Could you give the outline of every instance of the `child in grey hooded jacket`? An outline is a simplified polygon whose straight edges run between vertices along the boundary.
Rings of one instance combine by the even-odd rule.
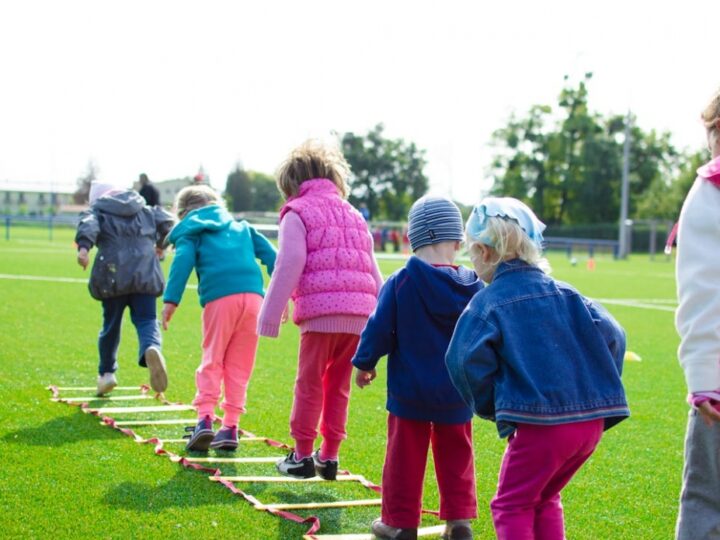
[[[117,357],[123,314],[127,306],[130,310],[131,319],[137,331],[139,343],[139,365],[149,369],[151,387],[157,392],[163,392],[167,386],[167,373],[161,349],[161,339],[156,314],[156,297],[163,293],[164,279],[156,254],[173,224],[172,215],[159,207],[148,207],[143,199],[136,191],[119,189],[109,183],[93,182],[90,192],[90,209],[81,213],[75,240],[78,247],[77,260],[84,270],[89,264],[89,251],[94,245],[98,250],[92,268],[89,283],[90,295],[103,303],[103,327],[98,338],[99,358],[97,393],[103,395],[111,391],[117,384],[115,373],[118,368]]]

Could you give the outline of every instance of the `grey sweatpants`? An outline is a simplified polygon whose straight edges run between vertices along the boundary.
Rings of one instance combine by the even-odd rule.
[[[676,540],[720,540],[720,423],[715,423],[710,427],[706,425],[697,410],[690,411],[685,444],[685,457],[682,489],[680,499],[680,509],[677,523]]]

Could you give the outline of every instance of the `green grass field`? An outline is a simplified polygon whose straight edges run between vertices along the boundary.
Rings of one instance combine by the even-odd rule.
[[[186,469],[152,453],[152,447],[138,444],[73,407],[51,402],[47,386],[94,386],[96,374],[96,337],[101,324],[100,303],[92,300],[82,279],[88,276],[75,262],[71,230],[56,230],[50,242],[47,231],[27,229],[0,243],[0,394],[2,417],[0,425],[0,466],[1,536],[13,538],[299,538],[308,528],[259,511],[223,487],[207,481],[207,474]],[[568,539],[663,539],[672,537],[681,475],[683,438],[687,408],[683,378],[675,356],[678,341],[673,324],[675,290],[672,264],[661,258],[653,262],[639,254],[624,262],[599,257],[595,271],[587,271],[583,256],[573,268],[562,255],[551,256],[555,277],[572,283],[588,296],[601,299],[628,331],[628,349],[640,355],[643,361],[626,363],[623,377],[633,417],[608,432],[591,460],[563,492]],[[280,339],[261,339],[248,399],[248,414],[240,420],[242,428],[289,444],[288,423],[296,365],[298,332],[291,323],[282,328]],[[342,449],[341,466],[379,484],[385,448],[385,370],[381,362],[377,382],[363,391],[354,388],[350,407],[349,438]],[[194,373],[200,354],[200,310],[195,290],[188,290],[163,340],[171,378],[167,399],[189,403],[194,395]],[[488,503],[493,493],[504,445],[491,422],[474,420],[479,516],[473,524],[476,538],[494,538]],[[304,502],[372,498],[375,494],[353,483],[261,484],[239,486],[264,502]],[[380,508],[370,507],[296,512],[321,518],[321,534],[364,533]],[[118,376],[121,386],[146,383],[146,371],[136,367],[136,340],[130,320],[125,321]],[[133,428],[142,436],[181,437],[181,426]],[[225,474],[273,474],[273,464],[240,467],[221,465]],[[423,507],[437,509],[438,499],[432,468],[428,466]],[[282,455],[279,451],[260,444],[242,444],[237,455]],[[386,276],[400,265],[398,261],[382,261],[381,267]],[[58,280],[25,280],[19,276],[44,276]],[[429,515],[423,525],[439,523]],[[183,453],[181,444],[168,449]],[[174,417],[192,418],[186,411]]]

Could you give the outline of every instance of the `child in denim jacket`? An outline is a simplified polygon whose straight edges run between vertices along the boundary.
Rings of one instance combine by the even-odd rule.
[[[480,278],[490,284],[475,295],[458,322],[446,356],[446,362],[453,382],[469,406],[480,416],[495,422],[500,436],[510,438],[500,470],[497,492],[491,503],[494,524],[499,540],[513,540],[521,538],[565,539],[560,492],[594,451],[603,431],[629,416],[621,375],[625,346],[624,331],[604,308],[582,296],[573,287],[548,277],[549,266],[541,254],[542,232],[545,227],[525,204],[513,198],[485,198],[474,208],[466,226],[466,239],[472,262]]]

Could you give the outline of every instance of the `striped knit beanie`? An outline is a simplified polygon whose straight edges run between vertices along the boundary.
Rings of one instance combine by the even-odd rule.
[[[408,236],[413,252],[424,246],[446,241],[462,241],[464,237],[464,229],[462,217],[459,208],[450,200],[443,197],[426,196],[417,200],[412,206],[409,212]]]

